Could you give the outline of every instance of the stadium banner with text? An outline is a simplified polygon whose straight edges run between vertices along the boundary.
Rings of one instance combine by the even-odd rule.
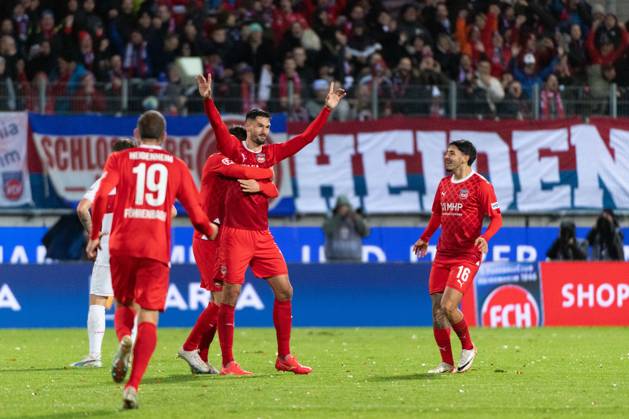
[[[341,264],[319,265],[288,265],[294,289],[293,320],[295,326],[310,327],[425,326],[432,324],[430,299],[428,295],[428,279],[430,268],[429,263],[407,264],[358,265]],[[45,265],[14,265],[0,267],[0,328],[71,327],[85,327],[88,305],[89,280],[91,263],[66,263]],[[165,313],[160,317],[160,326],[191,327],[209,300],[209,293],[200,288],[198,269],[193,265],[176,265],[171,270],[171,282],[168,294]],[[236,307],[237,327],[273,327],[273,293],[265,281],[253,278],[249,272]],[[113,308],[109,313],[108,320],[113,318]],[[386,284],[391,278],[395,278],[394,283]],[[382,298],[384,292],[388,298]]]
[[[449,141],[464,139],[472,141],[478,150],[478,158],[474,165],[476,170],[493,183],[502,211],[539,212],[562,210],[613,208],[629,211],[629,120],[594,118],[587,125],[577,119],[558,121],[479,121],[394,118],[376,121],[326,124],[320,137],[294,157],[292,167],[294,195],[297,211],[303,213],[323,213],[330,210],[338,196],[347,195],[354,206],[363,208],[366,213],[413,213],[430,211],[438,183],[445,174],[443,156]],[[288,123],[289,135],[304,129],[304,124]]]
[[[544,299],[545,326],[629,326],[629,263],[618,262],[578,263],[549,263],[541,263],[542,284]]]
[[[502,227],[490,242],[486,261],[536,262],[546,260],[546,252],[559,233],[558,227]],[[418,262],[417,257],[412,253],[411,248],[423,229],[418,227],[372,227],[370,235],[363,242],[363,260],[370,262]],[[0,264],[40,264],[46,262],[46,248],[40,243],[47,230],[45,227],[0,227]],[[279,226],[270,229],[288,262],[317,263],[324,261],[324,237],[320,227],[305,227]],[[193,253],[191,249],[192,227],[175,227],[173,231],[171,257],[171,264],[194,263]],[[436,244],[440,233],[440,229],[431,240],[425,261],[433,260],[436,253]],[[624,228],[625,259],[629,260],[629,228]],[[578,227],[577,238],[584,239],[590,228]]]
[[[28,166],[27,146],[28,132],[28,115],[24,112],[0,112],[0,181],[2,186],[0,190],[0,207],[14,207],[32,203],[32,199]]]
[[[543,320],[541,290],[540,280],[537,263],[501,262],[503,263],[483,263],[480,268],[474,281],[475,316],[477,325],[491,327],[533,327],[543,325]]]
[[[57,194],[66,201],[75,202],[81,199],[88,187],[101,175],[102,169],[111,150],[112,145],[117,139],[132,137],[137,121],[137,117],[82,116],[54,116],[30,114],[29,118],[33,140],[42,168],[49,177]],[[189,117],[166,117],[168,138],[164,145],[166,149],[182,159],[190,169],[198,185],[203,166],[208,156],[216,150],[216,142],[213,130],[205,116],[193,116]],[[294,204],[291,194],[292,188],[290,184],[289,164],[287,161],[275,167],[276,181],[281,194],[279,199],[274,200],[271,206],[271,215],[290,215],[294,213]],[[286,140],[286,119],[284,114],[275,114],[272,119],[270,141],[281,142]],[[243,124],[243,120],[237,116],[227,115],[223,118],[228,125],[235,124]]]

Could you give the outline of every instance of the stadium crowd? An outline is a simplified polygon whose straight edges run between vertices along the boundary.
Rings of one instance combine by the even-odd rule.
[[[397,114],[445,115],[448,111],[447,100],[450,81],[456,82],[460,114],[486,118],[530,118],[534,86],[539,85],[539,114],[542,119],[561,118],[579,111],[573,103],[584,96],[589,100],[587,113],[608,112],[610,83],[618,84],[617,97],[626,100],[629,83],[628,35],[624,24],[594,0],[421,0],[417,1],[327,0],[67,0],[3,0],[0,5],[0,109],[28,109],[40,112],[118,112],[124,88],[131,99],[126,112],[156,108],[173,115],[202,111],[202,105],[176,63],[177,57],[200,57],[204,71],[214,74],[216,96],[225,112],[243,112],[256,105],[288,113],[292,120],[310,120],[318,113],[331,80],[341,81],[351,98],[333,115],[337,119],[367,119]],[[40,100],[40,89],[45,89],[45,101]]]

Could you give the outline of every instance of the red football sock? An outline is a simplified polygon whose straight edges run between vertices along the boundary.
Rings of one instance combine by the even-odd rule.
[[[452,327],[461,341],[462,349],[469,350],[473,349],[473,345],[469,331],[468,327],[464,318],[460,322],[456,324],[452,324]]]
[[[278,350],[278,356],[282,358],[289,354],[290,354],[290,342],[292,322],[292,308],[290,300],[282,301],[275,300],[273,314],[273,318],[276,331]]]
[[[199,355],[202,360],[207,363],[208,361],[208,356],[209,348],[214,338],[217,331],[218,309],[216,312],[216,319],[209,329],[204,332],[201,337],[199,345]]]
[[[235,316],[235,307],[225,304],[221,304],[218,313],[218,332],[222,355],[223,367],[234,360],[233,353],[234,320]]]
[[[442,361],[451,365],[454,365],[452,350],[451,345],[450,336],[451,328],[438,328],[435,326],[433,326],[433,332],[435,340],[439,349]]]
[[[139,385],[146,370],[151,357],[155,349],[157,341],[157,329],[155,324],[147,322],[141,322],[138,327],[137,335],[134,347],[131,373],[129,381],[125,387],[131,386],[138,390]]]
[[[192,351],[199,348],[200,342],[203,335],[211,326],[212,320],[218,311],[218,306],[213,303],[209,303],[208,305],[199,316],[187,339],[182,346],[185,351]]]
[[[115,311],[114,318],[114,325],[115,331],[119,341],[121,341],[123,337],[127,335],[131,336],[132,332],[130,331],[133,329],[135,318],[135,312],[131,306],[126,306],[118,304]]]

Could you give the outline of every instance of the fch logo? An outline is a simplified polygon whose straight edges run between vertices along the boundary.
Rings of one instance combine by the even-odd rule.
[[[497,288],[488,295],[483,304],[481,312],[482,324],[486,326],[495,327],[529,327],[538,326],[540,321],[539,307],[532,294],[522,287],[515,285],[505,285]]]

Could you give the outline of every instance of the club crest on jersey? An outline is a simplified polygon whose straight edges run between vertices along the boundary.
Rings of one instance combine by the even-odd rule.
[[[468,189],[461,189],[459,195],[461,200],[462,199],[467,199],[469,195],[469,193]]]
[[[266,158],[265,153],[260,153],[256,154],[256,161],[260,164],[264,163],[266,162]]]

